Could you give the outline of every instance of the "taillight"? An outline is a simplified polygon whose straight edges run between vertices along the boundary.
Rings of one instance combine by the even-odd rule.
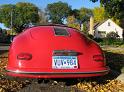
[[[32,59],[32,55],[28,53],[21,53],[17,55],[17,59],[20,60],[31,60]]]
[[[93,58],[93,60],[100,62],[99,61],[105,62],[103,61],[105,60],[103,55],[94,55]]]

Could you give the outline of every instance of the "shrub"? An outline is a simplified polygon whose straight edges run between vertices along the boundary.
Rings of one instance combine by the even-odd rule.
[[[102,38],[101,38],[94,38],[95,41],[99,43],[104,41],[103,40]]]
[[[116,46],[123,45],[124,44],[123,40],[117,39],[104,38],[98,38],[96,39],[97,38],[93,39],[101,45],[109,45]]]
[[[116,33],[112,31],[113,32],[108,33],[106,36],[106,38],[111,39],[115,39],[119,38],[119,35]]]
[[[93,35],[89,34],[88,33],[88,37],[91,39],[95,38],[94,37]]]
[[[10,43],[10,39],[9,35],[5,34],[2,33],[0,36],[0,43]]]

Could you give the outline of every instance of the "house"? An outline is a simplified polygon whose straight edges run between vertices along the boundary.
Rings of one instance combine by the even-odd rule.
[[[117,33],[119,35],[119,39],[120,37],[122,40],[124,32],[123,28],[122,28],[110,19],[107,20],[103,21],[102,23],[98,23],[95,25],[94,26],[93,30],[90,30],[91,33],[92,31],[92,36],[93,34],[95,38],[105,38],[106,37],[108,33],[113,32]]]

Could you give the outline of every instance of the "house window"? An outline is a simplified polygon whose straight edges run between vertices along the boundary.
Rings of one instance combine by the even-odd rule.
[[[102,38],[106,37],[106,31],[98,31],[98,33],[101,39]]]
[[[110,22],[108,22],[108,26],[110,26]]]

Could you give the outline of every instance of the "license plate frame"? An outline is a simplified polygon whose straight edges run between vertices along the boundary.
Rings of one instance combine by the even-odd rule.
[[[52,69],[78,69],[78,60],[77,56],[52,56]]]

